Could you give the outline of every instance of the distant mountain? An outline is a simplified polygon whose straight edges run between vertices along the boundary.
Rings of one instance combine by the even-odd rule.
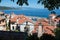
[[[12,7],[0,6],[0,10],[6,10],[15,9],[17,8]]]
[[[19,7],[16,9],[27,10],[31,10],[32,9],[33,10],[37,9],[41,10],[39,8],[35,8],[27,7]]]
[[[0,5],[0,10],[32,10],[30,9],[34,10],[38,10],[36,9],[41,10],[39,8],[35,8],[27,7],[16,7],[18,8],[13,7],[1,6]]]
[[[26,7],[16,7],[18,8],[13,7],[1,6],[0,5],[0,10],[32,10],[30,9],[34,10],[38,8],[34,8]]]

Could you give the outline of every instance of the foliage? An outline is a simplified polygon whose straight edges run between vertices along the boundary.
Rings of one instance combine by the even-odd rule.
[[[50,10],[59,9],[60,5],[60,0],[38,0],[38,3],[42,3],[46,9],[47,7],[49,11]],[[19,6],[23,6],[23,4],[29,5],[28,2],[28,0],[17,0],[17,2],[16,2]],[[10,0],[14,2],[16,0]],[[1,3],[1,0],[0,1]]]
[[[56,40],[54,36],[47,34],[44,33],[41,37],[40,40]]]
[[[16,2],[18,5],[23,6],[23,4],[29,5],[28,2],[28,0],[17,0],[17,2]],[[14,0],[10,0],[13,1],[14,3]]]
[[[36,34],[32,34],[34,35],[28,36],[26,40],[39,40],[39,39]]]
[[[54,37],[58,40],[60,40],[60,19],[57,25],[57,27],[54,31],[56,36]],[[55,17],[58,18],[60,17],[60,16]]]
[[[10,30],[8,26],[6,27],[6,31],[9,31]]]
[[[36,37],[38,36],[34,34],[35,35],[29,36],[28,37],[26,40],[56,40],[54,36],[47,34],[44,33],[40,38]]]
[[[49,9],[47,10],[50,10],[59,9],[60,5],[60,0],[39,0],[38,3],[42,2],[41,3],[45,6],[44,7]]]
[[[60,28],[56,28],[55,30],[55,34],[56,36],[55,35],[56,40],[60,40]]]
[[[1,3],[1,0],[0,1]]]
[[[10,0],[13,1],[14,3],[14,0]]]
[[[20,32],[17,30],[15,30],[15,32]]]

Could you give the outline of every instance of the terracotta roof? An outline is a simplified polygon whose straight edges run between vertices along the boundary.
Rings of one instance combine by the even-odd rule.
[[[34,26],[35,30],[36,29],[39,27],[39,23],[41,23],[37,21]]]
[[[41,24],[40,23],[44,26],[45,24],[45,26],[50,24],[48,24],[48,19],[46,19],[42,18],[42,19],[37,20],[35,24],[35,28],[39,28],[37,27]]]
[[[0,15],[0,20],[4,19],[6,18],[2,18]]]
[[[42,18],[37,20],[39,22],[43,22],[45,20]]]
[[[19,19],[21,20],[18,20],[18,24],[21,24],[25,22],[27,20],[23,19]]]
[[[41,21],[40,21],[43,26],[45,26],[49,25],[49,20],[45,18],[44,18],[40,20],[43,20]]]
[[[48,23],[50,21],[46,18],[42,18],[36,21],[39,22],[47,22]]]
[[[23,15],[17,15],[10,19],[11,22],[17,22],[19,24],[21,24],[25,22],[25,21],[32,22],[33,24],[32,20],[27,17]],[[18,19],[18,22],[17,21]]]
[[[44,26],[48,26],[49,24],[50,23],[42,22],[40,23]]]
[[[14,14],[11,15],[14,17],[10,18],[10,22],[16,22],[16,21],[18,18],[18,16]]]
[[[54,35],[54,32],[53,32],[55,28],[54,26],[43,26],[43,28],[45,32],[45,33],[49,34]]]
[[[25,18],[25,15],[18,15],[18,18]]]
[[[36,30],[39,26],[39,24],[40,22],[43,26],[43,30],[44,28],[45,33],[53,35],[55,34],[52,32],[55,28],[54,26],[50,26],[48,22],[48,19],[41,19],[39,20],[35,23],[35,28]]]
[[[27,21],[33,23],[31,19],[27,18],[23,18],[18,20],[18,24],[21,24]]]
[[[3,21],[0,25],[1,26],[2,26],[6,25],[5,21],[4,23]]]
[[[0,15],[0,20],[2,20],[3,19]]]
[[[18,16],[15,15],[13,18],[10,18],[10,22],[16,22],[16,21],[18,17]]]
[[[60,21],[60,18],[59,19]]]

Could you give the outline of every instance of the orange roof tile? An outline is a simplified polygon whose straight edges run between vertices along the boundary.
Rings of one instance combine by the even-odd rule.
[[[0,25],[1,26],[2,26],[6,25],[5,21],[4,23],[3,21]]]
[[[21,19],[19,21],[18,19],[18,24],[21,24],[25,22],[27,20]]]
[[[18,22],[16,23],[21,24],[25,22],[25,21],[32,22],[33,24],[32,20],[27,17],[23,15],[17,15],[10,19],[11,22],[16,22],[18,19]]]
[[[53,32],[55,28],[54,26],[43,26],[43,28],[45,32],[45,33],[49,34],[54,35],[54,32]]]
[[[38,28],[40,24],[39,23],[41,22],[37,21],[36,22],[34,25],[34,28],[37,29]]]
[[[60,18],[57,19],[60,20]]]
[[[37,20],[35,24],[35,28],[39,28],[37,27],[41,24],[40,23],[43,25],[48,25],[48,23],[47,19],[42,18],[42,19]]]
[[[49,24],[50,23],[42,22],[40,23],[44,26],[48,26]]]
[[[18,17],[19,16],[15,16],[12,18],[10,18],[11,23],[12,22],[16,22],[16,21]]]
[[[21,24],[27,21],[33,23],[31,19],[27,18],[23,18],[18,20],[18,24]]]
[[[0,17],[0,21],[1,20],[4,18]]]
[[[6,18],[2,18],[0,15],[0,20],[4,19]]]

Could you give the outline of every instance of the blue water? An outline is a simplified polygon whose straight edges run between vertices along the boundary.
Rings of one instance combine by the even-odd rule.
[[[19,10],[2,10],[7,14],[11,14],[11,12],[14,12],[16,14],[23,14],[27,16],[31,16],[44,17],[48,17],[50,13],[50,11],[46,9],[21,9]],[[59,15],[60,15],[60,8],[59,10],[55,10],[56,14]]]

